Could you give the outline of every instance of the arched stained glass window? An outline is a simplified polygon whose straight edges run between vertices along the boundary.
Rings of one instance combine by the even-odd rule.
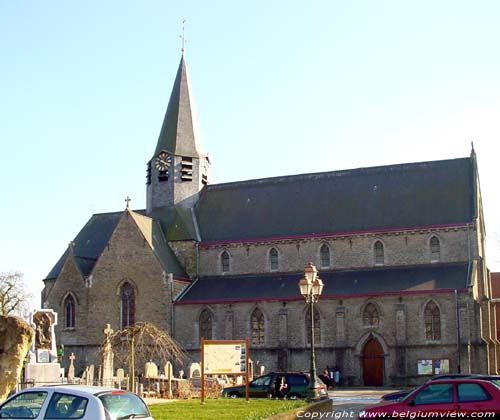
[[[440,315],[440,311],[436,304],[432,301],[426,305],[424,312],[425,334],[426,340],[441,340]]]
[[[227,251],[223,251],[220,258],[221,258],[221,269],[223,273],[228,272],[229,272],[230,268],[230,257],[228,252]]]
[[[384,246],[382,242],[380,241],[376,241],[374,245],[374,256],[375,264],[379,265],[383,265],[384,263]]]
[[[432,236],[430,240],[431,262],[432,261],[439,261],[440,259],[440,243],[439,239],[435,236]]]
[[[320,249],[320,262],[321,268],[326,268],[330,267],[331,262],[330,259],[330,249],[328,245],[324,244],[323,244]]]
[[[270,269],[273,270],[278,270],[279,266],[279,256],[278,252],[276,248],[271,248],[271,250],[269,252],[269,259]]]
[[[252,344],[263,344],[265,341],[265,330],[264,315],[260,309],[256,308],[252,313],[251,318],[251,328]]]
[[[121,290],[121,325],[122,329],[135,324],[135,292],[133,286],[127,282],[122,285]]]
[[[72,295],[71,294],[66,297],[66,298],[64,302],[64,315],[65,313],[64,324],[65,328],[74,328],[75,326],[75,301]]]
[[[210,311],[206,309],[204,309],[201,313],[199,319],[199,324],[200,342],[202,337],[206,340],[211,340],[212,338],[212,330],[213,322],[212,315]]]

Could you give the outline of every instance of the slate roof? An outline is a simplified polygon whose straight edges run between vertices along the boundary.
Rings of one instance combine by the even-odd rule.
[[[112,213],[94,214],[74,239],[74,249],[75,261],[79,268],[81,273],[85,276],[89,275],[95,263],[108,242],[111,235],[116,227],[123,212],[116,212]],[[62,256],[46,277],[46,279],[55,279],[59,274],[69,253],[67,248]]]
[[[246,240],[299,235],[318,235],[332,233],[368,231],[390,229],[460,224],[471,222],[474,216],[474,183],[472,158],[456,159],[375,167],[272,178],[222,184],[208,185],[203,189],[196,207],[196,213],[202,241],[208,242]]]
[[[323,271],[319,274],[325,285],[322,298],[334,297],[338,298],[395,293],[412,293],[461,289],[466,289],[471,272],[467,263],[434,265],[375,268],[359,270],[333,271]],[[299,293],[298,283],[304,272],[298,273],[268,273],[259,275],[225,276],[206,277],[198,279],[176,303],[180,304],[192,304],[245,301],[286,300],[302,299]]]
[[[195,105],[190,90],[190,85],[184,55],[182,55],[181,59],[160,133],[155,152],[155,157],[160,151],[165,150],[174,154],[189,157],[198,157],[203,156],[201,149],[201,136],[198,124]]]
[[[74,259],[83,276],[89,276],[93,268],[122,216],[124,212],[116,212],[114,213],[105,213],[93,215],[74,240]],[[160,262],[165,269],[173,273],[175,277],[188,278],[188,276],[179,263],[175,255],[166,242],[164,234],[158,221],[151,219],[151,218],[135,212],[131,212],[131,214],[142,233]],[[69,254],[68,248],[46,277],[46,279],[56,279],[58,276]]]

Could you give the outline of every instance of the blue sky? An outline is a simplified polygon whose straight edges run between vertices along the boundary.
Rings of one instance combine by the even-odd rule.
[[[500,1],[391,1],[379,0],[349,1],[139,1],[0,1],[0,137],[2,156],[0,179],[3,202],[1,209],[0,272],[19,269],[34,292],[41,290],[42,281],[67,246],[93,213],[123,210],[127,194],[133,199],[131,206],[136,209],[145,207],[145,167],[154,150],[180,57],[181,20],[186,17],[186,57],[203,138],[203,145],[212,160],[212,183],[282,175],[469,156],[472,140],[478,156],[489,248],[487,257],[490,269],[500,271],[500,246],[495,246],[494,236],[499,234],[500,202],[496,180],[500,131],[500,59]]]

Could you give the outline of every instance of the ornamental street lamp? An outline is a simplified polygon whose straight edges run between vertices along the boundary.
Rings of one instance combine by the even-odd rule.
[[[322,281],[318,276],[316,267],[311,262],[305,267],[304,276],[299,282],[299,286],[300,292],[305,299],[306,303],[310,305],[311,328],[310,333],[310,343],[311,347],[310,364],[310,374],[309,395],[309,399],[318,399],[319,397],[318,389],[324,387],[317,376],[316,372],[314,330],[314,304],[318,301],[319,297],[322,293],[324,285]]]

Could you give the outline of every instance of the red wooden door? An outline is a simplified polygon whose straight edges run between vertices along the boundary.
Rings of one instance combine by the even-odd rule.
[[[371,338],[365,345],[363,351],[363,377],[365,386],[383,386],[384,362],[383,349],[377,339]]]

